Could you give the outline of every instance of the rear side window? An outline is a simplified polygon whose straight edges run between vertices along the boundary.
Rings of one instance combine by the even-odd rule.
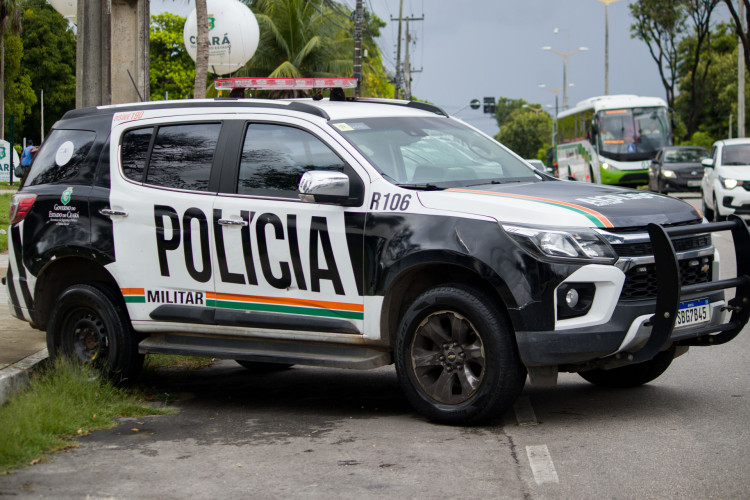
[[[34,160],[25,184],[30,185],[51,184],[68,182],[79,174],[82,165],[94,142],[96,135],[93,131],[75,130],[62,130],[56,129],[48,136]]]
[[[153,126],[148,128],[138,129],[127,131],[123,136],[121,143],[121,162],[124,175],[130,179],[139,182],[143,181],[149,147],[153,133]]]
[[[221,128],[221,123],[192,123],[160,126],[129,130],[123,134],[120,144],[120,152],[123,175],[134,181],[162,187],[198,191],[207,191],[214,156]]]

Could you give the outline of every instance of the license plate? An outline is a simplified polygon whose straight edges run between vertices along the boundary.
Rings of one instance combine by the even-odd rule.
[[[693,300],[679,303],[678,311],[675,323],[675,328],[686,327],[708,322],[710,318],[709,302],[707,298]]]
[[[699,180],[688,180],[687,182],[687,186],[690,187],[698,187],[701,185],[701,181]]]

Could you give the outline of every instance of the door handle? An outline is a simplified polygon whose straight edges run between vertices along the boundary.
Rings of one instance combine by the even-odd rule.
[[[99,210],[99,213],[103,215],[111,217],[112,216],[116,216],[125,217],[129,214],[127,212],[123,211],[116,210],[104,208],[104,209]]]
[[[248,222],[243,220],[225,219],[219,219],[218,221],[219,225],[226,226],[247,226]]]

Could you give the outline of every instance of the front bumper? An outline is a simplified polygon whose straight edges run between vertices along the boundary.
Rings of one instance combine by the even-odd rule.
[[[580,365],[636,349],[644,344],[650,337],[653,331],[651,320],[655,309],[655,301],[642,301],[638,302],[618,302],[610,321],[605,324],[580,328],[542,332],[518,332],[517,341],[521,358],[526,367],[558,365]],[[706,324],[674,330],[670,336],[669,341],[680,341],[696,337],[699,331],[705,327],[715,327],[726,322],[724,292],[716,292],[708,295],[711,320]],[[693,297],[683,299],[688,300]]]
[[[526,366],[606,364],[615,360],[636,363],[649,360],[672,343],[680,345],[716,345],[730,341],[741,331],[750,316],[750,261],[744,257],[750,252],[750,232],[746,223],[740,217],[732,216],[730,221],[724,222],[667,228],[651,223],[648,228],[653,249],[658,287],[656,299],[635,302],[615,301],[610,307],[611,315],[608,320],[594,324],[581,324],[573,328],[560,328],[560,321],[554,331],[535,332],[517,331],[517,341],[521,358]],[[680,267],[671,237],[708,233],[731,229],[735,247],[737,278],[681,286]],[[675,330],[675,322],[680,302],[703,297],[709,298],[710,322]],[[727,304],[724,300],[725,288],[736,288],[735,298]]]

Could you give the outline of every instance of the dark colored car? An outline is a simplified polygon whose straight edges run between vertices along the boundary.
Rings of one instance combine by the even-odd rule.
[[[695,146],[671,146],[659,149],[649,168],[649,189],[655,192],[664,193],[673,192],[700,191],[701,181],[704,174],[704,168],[701,163],[702,159],[710,157],[706,148]]]

